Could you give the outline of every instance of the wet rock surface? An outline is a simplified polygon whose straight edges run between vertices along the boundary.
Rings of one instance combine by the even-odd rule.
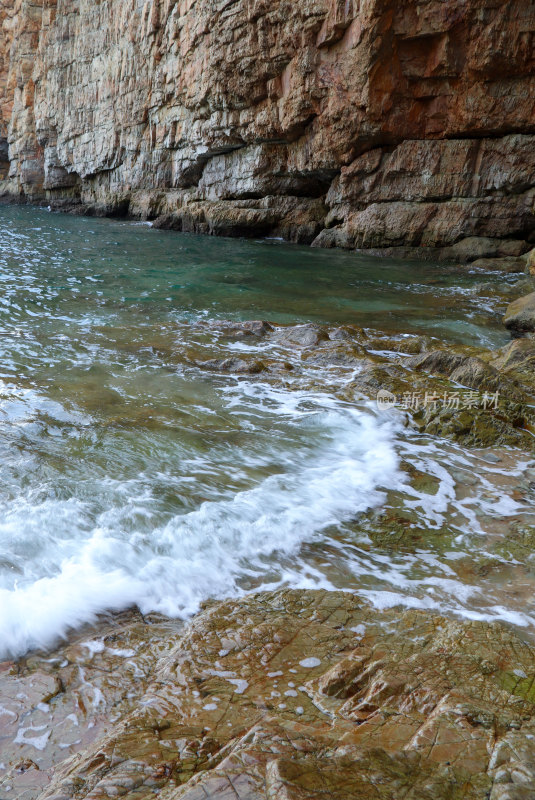
[[[0,662],[0,795],[25,800],[39,796],[47,787],[57,766],[74,754],[82,752],[116,725],[141,702],[156,661],[168,651],[170,641],[182,627],[182,623],[155,617],[145,619],[136,611],[117,615],[94,626],[88,626],[52,653],[31,655],[17,662]]]
[[[445,345],[432,338],[413,335],[391,336],[349,325],[331,329],[321,325],[274,326],[268,323],[251,322],[241,323],[219,322],[215,329],[232,338],[251,337],[251,330],[261,330],[260,355],[192,362],[203,369],[239,375],[290,375],[295,386],[331,386],[341,398],[352,403],[363,397],[375,402],[380,392],[391,392],[398,410],[405,412],[411,425],[422,432],[452,439],[469,447],[516,446],[533,453],[535,422],[533,403],[535,388],[533,366],[534,356],[532,339],[519,339],[497,351],[459,345]],[[310,384],[310,376],[304,377],[304,369],[322,369],[320,384]]]
[[[206,369],[224,372],[230,372],[238,374],[245,374],[254,375],[263,372],[266,368],[265,364],[261,361],[251,359],[231,358],[226,359],[215,359],[202,362],[196,362],[196,366]]]
[[[25,690],[26,717],[8,718],[4,730],[3,756],[9,773],[0,784],[2,792],[26,800],[37,798],[177,798],[294,798],[298,800],[365,797],[399,798],[490,798],[518,797],[535,779],[532,738],[535,733],[535,654],[532,648],[499,624],[455,621],[417,611],[376,611],[346,592],[282,591],[209,606],[181,632],[161,620],[155,627],[126,619],[113,640],[96,638],[61,648],[52,658],[33,657],[18,667],[6,665],[0,674],[3,690],[15,696]],[[42,750],[23,742],[8,744],[22,725],[26,729],[39,713],[45,722],[34,726],[43,738]],[[63,738],[78,738],[65,752],[57,749],[61,730]],[[85,685],[68,680],[68,674],[84,670]],[[72,734],[74,712],[79,723]]]
[[[512,331],[513,335],[522,335],[535,333],[535,292],[532,293],[513,302],[508,308],[504,319],[504,323],[507,328]]]
[[[530,339],[516,339],[498,352],[496,357],[493,363],[498,369],[506,374],[511,374],[519,380],[532,385],[535,378],[535,342]]]

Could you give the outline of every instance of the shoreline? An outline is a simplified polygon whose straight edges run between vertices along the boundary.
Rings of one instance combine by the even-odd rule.
[[[142,215],[134,213],[119,213],[111,207],[85,204],[81,201],[59,200],[0,193],[0,206],[18,206],[36,208],[75,217],[97,218],[149,223],[153,229],[211,237],[250,240],[257,239],[278,240],[288,245],[293,244],[321,249],[334,249],[338,251],[383,258],[429,262],[464,264],[468,267],[481,259],[513,259],[527,256],[534,247],[533,242],[518,238],[500,239],[472,236],[461,238],[452,245],[439,247],[421,246],[413,247],[404,245],[364,248],[344,246],[326,241],[317,245],[311,240],[301,241],[299,237],[272,236],[270,232],[259,233],[253,228],[249,230],[241,225],[224,224],[220,227],[216,224],[212,230],[205,230],[206,226],[196,224],[190,220],[185,224],[181,212],[158,216]]]

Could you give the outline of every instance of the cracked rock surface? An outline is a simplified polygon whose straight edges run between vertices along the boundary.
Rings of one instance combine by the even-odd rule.
[[[78,798],[179,799],[306,800],[363,798],[464,799],[532,798],[535,781],[535,650],[500,624],[455,621],[415,610],[376,611],[349,593],[316,591],[279,591],[210,605],[183,630],[164,621],[124,615],[113,640],[109,633],[60,648],[51,659],[33,656],[18,667],[5,665],[0,673],[3,692],[11,698],[2,732],[4,757],[10,759],[10,771],[0,784],[0,791],[24,800]],[[28,737],[42,737],[42,748],[20,744],[22,726]],[[68,745],[62,752],[58,737],[63,725]],[[74,738],[72,722],[73,713],[78,722]],[[86,689],[79,681],[83,670]]]

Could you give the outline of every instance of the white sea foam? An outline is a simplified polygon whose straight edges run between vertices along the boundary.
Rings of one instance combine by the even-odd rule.
[[[229,381],[220,390],[227,411],[254,442],[265,426],[282,426],[283,438],[279,441],[273,427],[267,447],[237,447],[227,459],[236,483],[249,483],[249,489],[220,489],[214,454],[181,461],[172,476],[164,469],[150,478],[177,488],[216,477],[215,489],[205,485],[206,501],[162,521],[148,481],[113,479],[105,472],[93,482],[100,510],[94,514],[93,498],[25,488],[13,482],[8,499],[0,502],[0,554],[15,568],[0,569],[0,656],[19,655],[34,647],[47,647],[59,637],[104,612],[136,605],[145,613],[156,611],[182,618],[194,613],[206,597],[240,596],[250,585],[271,590],[285,584],[300,588],[346,589],[348,584],[333,582],[333,569],[301,554],[302,547],[331,542],[329,528],[341,529],[365,511],[383,503],[387,489],[403,494],[404,506],[432,531],[448,523],[453,509],[459,518],[458,551],[438,557],[431,552],[389,553],[376,549],[362,551],[348,540],[337,542],[338,558],[353,589],[381,609],[398,605],[453,613],[474,619],[493,618],[524,626],[532,622],[527,613],[507,608],[477,588],[456,579],[455,560],[467,557],[469,537],[483,534],[478,515],[494,509],[501,514],[514,514],[522,507],[518,501],[504,500],[498,504],[484,498],[492,492],[490,476],[500,471],[493,465],[474,482],[484,492],[458,500],[452,473],[438,459],[435,445],[401,437],[396,418],[376,417],[321,393],[291,391],[241,380]],[[43,412],[53,420],[86,427],[86,420],[27,391],[19,403],[14,392],[7,390],[10,424],[23,425]],[[433,495],[412,486],[398,467],[398,453],[436,480],[437,490]],[[471,463],[461,449],[448,454],[458,469],[470,470]],[[275,474],[250,482],[248,472],[272,466]],[[96,640],[84,643],[91,655],[104,646]],[[25,470],[36,468],[31,459],[21,463]],[[283,437],[294,436],[292,447]],[[186,473],[194,462],[194,474]]]
[[[38,733],[38,735],[31,735],[36,732],[40,732],[46,729],[46,725],[44,726],[31,726],[24,728],[20,727],[14,740],[14,744],[29,745],[40,751],[44,750],[47,744],[49,738],[52,732],[51,730],[47,730],[43,733]]]
[[[490,605],[481,610],[462,604],[463,599],[465,602],[468,595],[478,595],[477,590],[467,588],[466,596],[457,599],[461,601],[456,603],[453,596],[445,596],[435,599],[429,595],[405,595],[397,592],[383,591],[363,591],[363,595],[372,605],[381,610],[394,608],[398,606],[413,609],[430,610],[445,614],[453,614],[469,620],[485,621],[490,619],[507,623],[519,627],[533,626],[533,617],[524,613],[498,605]],[[456,581],[454,588],[462,594],[463,585]]]
[[[317,667],[321,665],[321,660],[313,656],[308,658],[304,659],[299,662],[301,667],[309,669]]]
[[[291,416],[294,425],[316,431],[316,445],[291,453],[279,445],[279,470],[250,488],[219,499],[202,502],[195,510],[175,515],[147,533],[132,526],[133,508],[140,510],[137,482],[116,485],[104,476],[99,487],[104,497],[113,490],[123,498],[123,505],[113,503],[101,512],[89,528],[88,501],[49,497],[36,504],[32,493],[22,493],[5,508],[0,529],[0,545],[4,551],[17,550],[24,556],[17,561],[22,572],[14,582],[7,572],[0,575],[0,648],[3,655],[18,655],[31,648],[48,646],[70,629],[94,618],[100,612],[138,605],[143,612],[158,611],[175,617],[193,614],[206,597],[239,595],[247,578],[259,586],[272,587],[285,581],[287,570],[277,568],[275,554],[287,557],[297,553],[302,543],[314,541],[328,526],[336,525],[381,502],[385,496],[381,488],[398,481],[393,425],[359,410],[335,406],[322,410],[320,401],[311,395],[296,397],[296,393],[263,394],[242,384],[242,391],[254,398],[249,412]],[[150,515],[150,496],[144,513]],[[300,574],[299,583],[308,579]]]

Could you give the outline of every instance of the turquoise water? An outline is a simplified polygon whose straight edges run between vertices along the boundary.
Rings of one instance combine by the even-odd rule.
[[[215,320],[267,319],[276,326],[313,321],[332,326],[349,323],[389,336],[415,332],[466,343],[500,346],[508,340],[499,323],[501,301],[488,297],[484,303],[470,290],[479,277],[457,268],[389,260],[289,246],[278,242],[221,240],[162,232],[130,222],[77,218],[26,208],[2,207],[0,221],[0,652],[15,654],[52,643],[57,636],[105,611],[137,605],[143,610],[183,616],[193,613],[204,599],[281,585],[338,587],[359,591],[379,605],[400,602],[527,623],[525,612],[502,598],[502,584],[480,587],[457,566],[485,533],[482,521],[496,505],[491,494],[523,472],[522,459],[501,468],[485,462],[484,457],[419,439],[394,415],[381,416],[371,405],[340,401],[338,391],[351,376],[351,371],[308,366],[299,350],[272,336],[262,340],[227,339],[209,324]],[[372,547],[358,520],[364,515],[392,504],[412,510],[421,525],[447,533],[447,543],[420,554],[387,553]],[[293,366],[253,376],[228,374],[201,366],[203,361],[232,356],[270,359]],[[435,478],[441,488],[434,496],[410,486],[401,465],[407,459]],[[506,520],[522,508],[511,496],[496,513]],[[463,475],[481,472],[481,481],[466,495]]]
[[[34,322],[46,314],[48,322],[74,316],[79,320],[88,311],[101,314],[108,321],[127,312],[136,315],[136,321],[150,315],[151,320],[196,318],[199,314],[234,319],[265,318],[278,323],[315,322],[359,325],[387,331],[418,330],[465,343],[504,343],[507,337],[496,323],[496,310],[481,310],[477,298],[468,293],[477,279],[463,268],[417,262],[416,263],[286,245],[277,242],[218,239],[156,231],[135,223],[71,217],[23,208],[0,208],[3,305],[11,323],[31,318]],[[467,318],[461,319],[460,302]]]

